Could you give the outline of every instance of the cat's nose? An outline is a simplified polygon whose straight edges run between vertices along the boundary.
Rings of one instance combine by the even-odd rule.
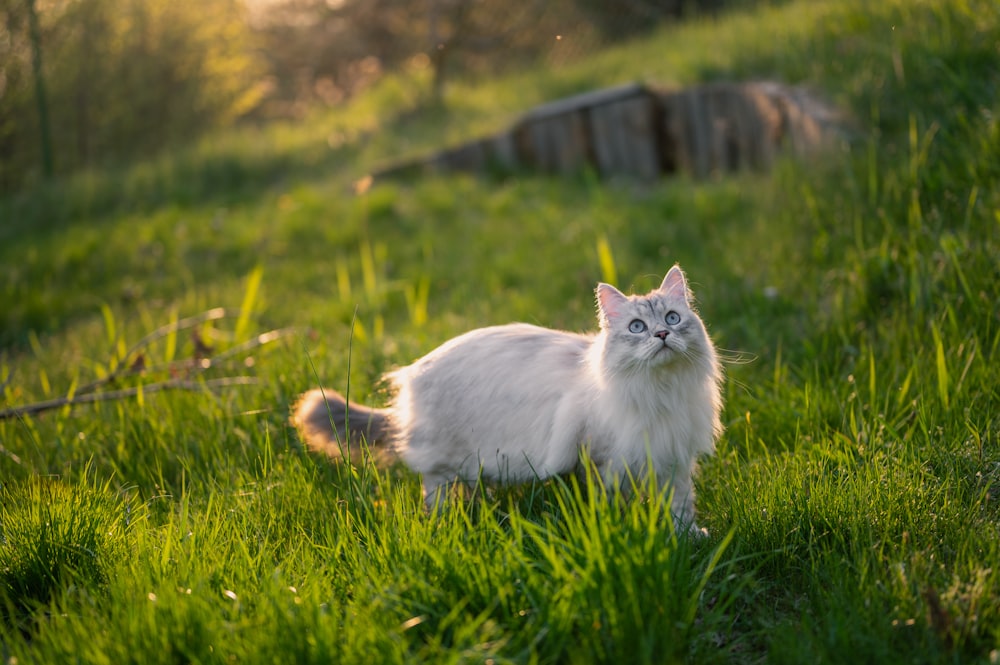
[[[664,341],[669,334],[669,331],[665,330],[661,330],[656,332],[655,331],[654,335]]]

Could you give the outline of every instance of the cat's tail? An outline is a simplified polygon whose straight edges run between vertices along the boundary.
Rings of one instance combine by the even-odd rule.
[[[389,411],[385,409],[375,409],[348,402],[344,397],[335,391],[327,389],[313,389],[301,395],[292,410],[291,422],[299,431],[309,449],[339,458],[350,450],[352,458],[360,449],[362,440],[372,447],[387,442],[390,435]]]

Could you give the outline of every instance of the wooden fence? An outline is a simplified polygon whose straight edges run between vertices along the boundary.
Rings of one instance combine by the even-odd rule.
[[[636,83],[585,93],[536,107],[505,131],[443,150],[419,159],[393,164],[373,174],[374,179],[424,172],[508,172],[527,170],[555,173],[573,173],[590,167],[602,177],[622,176],[649,181],[681,170],[697,178],[748,168],[762,170],[769,168],[778,153],[786,149],[801,157],[817,152],[843,129],[842,115],[800,88],[770,82],[706,84],[679,90],[664,90]]]

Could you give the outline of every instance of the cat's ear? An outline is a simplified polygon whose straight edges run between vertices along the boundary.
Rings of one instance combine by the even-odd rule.
[[[666,296],[674,298],[682,298],[686,303],[690,304],[691,300],[691,294],[688,288],[684,273],[678,265],[674,265],[668,272],[664,278],[658,290]]]
[[[616,288],[606,283],[599,283],[596,290],[598,307],[602,328],[607,323],[620,316],[628,302],[628,298]]]

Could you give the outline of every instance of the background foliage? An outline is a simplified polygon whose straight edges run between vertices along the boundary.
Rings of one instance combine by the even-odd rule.
[[[47,119],[55,171],[66,173],[82,168],[127,163],[236,122],[302,115],[318,104],[336,105],[389,72],[428,70],[423,103],[440,103],[445,81],[450,75],[491,74],[547,58],[552,62],[574,59],[603,42],[635,34],[681,14],[681,3],[633,0],[622,7],[604,1],[467,0],[209,0],[205,1],[129,0],[123,3],[106,0],[1,0],[0,17],[0,191],[11,190],[44,174],[39,136]],[[48,109],[38,109],[36,85],[41,78]],[[32,41],[30,8],[35,7],[40,30]],[[686,11],[713,6],[712,1],[685,4]],[[34,75],[32,56],[40,55],[40,78]]]
[[[129,397],[0,420],[0,657],[19,662],[619,662],[992,662],[1000,649],[1000,468],[998,386],[1000,260],[1000,9],[995,2],[895,0],[888,2],[784,2],[666,25],[563,65],[450,80],[442,106],[401,114],[424,103],[431,79],[428,67],[386,73],[346,103],[285,120],[219,130],[126,167],[96,168],[28,185],[0,199],[0,375],[4,408],[108,390],[132,390]],[[399,467],[332,465],[303,451],[286,419],[296,394],[321,382],[379,404],[378,375],[473,327],[518,320],[575,330],[593,329],[592,286],[612,271],[623,290],[647,291],[675,260],[686,268],[712,335],[729,357],[724,439],[699,473],[699,517],[713,535],[698,543],[674,536],[660,496],[616,504],[571,479],[480,492],[439,517],[422,513],[417,479]],[[559,179],[522,174],[502,180],[433,177],[383,184],[356,196],[350,183],[377,163],[499,128],[533,103],[634,78],[672,83],[768,77],[814,86],[854,115],[854,132],[819,161],[782,160],[772,172],[655,183],[599,182],[589,173]]]

